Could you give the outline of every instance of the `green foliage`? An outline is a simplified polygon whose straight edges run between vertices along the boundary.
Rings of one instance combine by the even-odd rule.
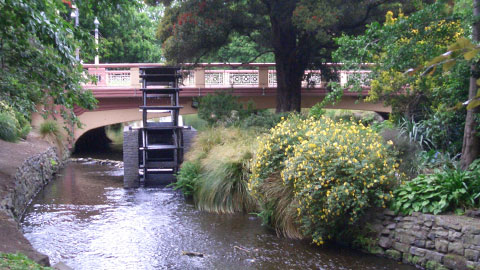
[[[458,160],[459,154],[452,156],[447,152],[442,152],[434,150],[428,151],[422,151],[418,153],[417,160],[418,167],[423,169],[424,173],[432,172],[435,169],[445,170],[454,169],[458,168]]]
[[[99,50],[100,61],[106,63],[157,63],[162,61],[162,57],[160,45],[155,38],[156,25],[156,21],[161,15],[163,7],[148,7],[142,1],[120,0],[84,0],[76,2],[79,8],[80,18],[80,27],[86,31],[90,32],[95,29],[94,20],[97,16],[99,23],[99,31],[100,35]],[[92,61],[96,53],[93,49],[93,45],[89,48],[81,45],[82,60],[87,61]],[[89,45],[90,40],[86,40],[84,44]]]
[[[278,124],[287,114],[283,113],[275,113],[271,111],[267,110],[261,110],[251,114],[245,118],[239,120],[238,126],[244,129],[255,128],[260,130],[260,131],[264,130],[268,130],[272,128]]]
[[[15,142],[18,138],[22,138],[25,139],[28,134],[31,130],[31,127],[29,122],[22,113],[16,111],[4,101],[0,101],[0,112],[7,116],[3,116],[4,121],[10,122],[8,121],[10,120],[4,120],[7,118],[12,120],[14,124],[16,132],[17,133],[15,137],[16,137]],[[7,124],[6,123],[4,128],[5,130],[9,130],[11,125]]]
[[[418,163],[417,155],[421,150],[419,144],[410,140],[407,136],[403,135],[398,129],[391,126],[387,126],[379,131],[383,138],[385,142],[391,141],[395,151],[395,155],[400,162],[399,171],[401,172],[410,178],[416,177],[418,173],[421,168]]]
[[[326,112],[327,111],[323,108],[323,104],[321,103],[317,103],[309,109],[309,117],[312,117],[316,119],[320,119]]]
[[[259,45],[246,36],[242,36],[235,34],[230,38],[231,40],[228,44],[223,46],[217,51],[211,53],[201,61],[212,62],[237,63],[248,63],[252,62],[265,63],[270,63],[275,61],[273,53],[265,51],[264,48],[259,47]]]
[[[198,117],[198,114],[193,114],[189,115],[182,115],[183,119],[184,125],[188,126],[192,126],[194,128],[198,131],[202,131],[206,130],[208,126],[208,122]]]
[[[254,196],[264,205],[278,205],[279,198],[271,196],[267,183],[278,177],[281,184],[291,192],[290,201],[287,205],[296,205],[297,218],[302,234],[313,238],[314,243],[321,244],[328,238],[357,222],[367,208],[375,205],[385,207],[392,196],[389,188],[397,178],[397,164],[390,153],[389,146],[392,142],[385,144],[380,136],[362,124],[341,121],[336,122],[326,117],[317,120],[313,118],[302,120],[296,116],[291,116],[271,130],[259,143],[257,151],[252,163],[252,174],[249,185]]]
[[[218,123],[231,123],[237,121],[240,117],[240,113],[242,109],[242,105],[238,103],[237,98],[230,94],[225,92],[218,92],[215,94],[209,94],[201,98],[199,102],[198,112],[198,116],[202,119],[208,122],[209,126]]]
[[[18,139],[18,135],[16,130],[16,126],[15,119],[9,114],[5,112],[0,112],[0,139],[11,142],[16,142]]]
[[[193,193],[193,197],[196,205],[199,209],[206,211],[220,213],[247,212],[255,210],[257,206],[255,201],[247,191],[248,171],[247,167],[253,151],[253,143],[256,133],[235,128],[214,127],[206,130],[198,134],[192,148],[186,155],[186,161],[180,170],[178,176],[179,183],[174,185],[189,193]]]
[[[465,171],[454,169],[448,169],[444,171],[436,171],[434,174],[424,175],[423,174],[399,187],[394,193],[395,197],[392,207],[395,210],[406,214],[410,214],[415,211],[419,212],[438,214],[447,211],[452,211],[458,208],[464,209],[479,206],[480,190],[480,184],[478,180],[480,177],[480,160],[477,160],[470,165],[469,170]]]
[[[361,226],[352,228],[348,233],[352,235],[353,239],[351,240],[351,244],[354,248],[366,250],[370,253],[376,254],[378,248],[380,248],[378,245],[378,232],[374,229],[370,223],[366,223]]]
[[[62,136],[60,129],[57,122],[53,120],[47,120],[43,122],[42,122],[39,128],[40,133],[43,137],[52,136],[55,138],[61,138]]]
[[[15,254],[12,254],[0,253],[0,269],[22,270],[26,269],[37,270],[52,270],[53,268],[48,267],[44,267],[36,263],[23,254],[19,253]]]
[[[58,165],[58,162],[54,159],[50,159],[50,163],[52,167],[54,167]]]
[[[28,135],[32,128],[31,129],[30,123],[25,117],[22,113],[16,112],[15,113],[15,117],[17,121],[18,125],[17,126],[17,133],[18,137],[25,139],[27,135]]]
[[[426,6],[421,10],[406,17],[400,11],[396,19],[393,12],[388,11],[385,24],[373,23],[369,25],[364,35],[355,37],[349,36],[342,36],[336,40],[340,47],[335,53],[335,61],[346,63],[347,67],[356,70],[363,69],[364,63],[372,63],[376,64],[369,67],[373,70],[366,79],[371,80],[371,88],[367,101],[382,101],[387,105],[392,105],[393,117],[396,121],[403,116],[416,122],[429,119],[435,115],[447,111],[466,98],[468,93],[468,63],[463,61],[449,73],[444,73],[436,69],[432,69],[427,72],[432,76],[424,76],[415,72],[414,68],[423,65],[439,54],[468,31],[469,27],[464,24],[463,14],[452,13],[444,1],[438,1]],[[448,124],[454,119],[441,117],[436,120],[442,120],[439,126],[449,125],[457,127],[460,123]],[[358,91],[360,84],[358,79],[353,79],[348,84]],[[461,110],[454,113],[464,115],[465,111]],[[426,134],[417,134],[421,136]]]
[[[91,92],[82,90],[80,83],[86,80],[82,67],[75,59],[73,53],[76,43],[75,34],[81,35],[85,33],[73,27],[71,23],[65,20],[63,16],[70,13],[60,1],[50,0],[9,0],[0,2],[0,13],[2,17],[0,24],[1,47],[0,56],[0,83],[2,87],[0,94],[0,99],[29,120],[30,112],[36,111],[36,104],[44,104],[44,109],[39,112],[45,115],[59,114],[66,119],[66,129],[79,122],[73,111],[74,104],[89,109],[93,109],[95,100]],[[19,133],[23,136],[29,129],[22,126]]]
[[[275,59],[278,79],[277,112],[300,110],[301,83],[306,69],[318,66],[326,78],[332,68],[324,63],[331,62],[331,52],[335,46],[333,38],[340,33],[358,33],[373,18],[379,15],[379,11],[389,7],[393,0],[385,1],[351,0],[343,1],[303,0],[289,0],[280,2],[252,0],[227,2],[219,0],[206,1],[187,0],[179,3],[169,0],[147,1],[149,3],[162,3],[166,5],[165,15],[159,23],[157,35],[161,42],[167,61],[173,63],[197,62],[204,59],[217,61],[225,59],[236,61],[249,62],[261,59],[263,55],[267,55],[266,59]],[[217,51],[221,53],[220,57],[216,56]]]
[[[194,195],[195,187],[196,183],[197,183],[200,176],[201,168],[200,163],[196,161],[185,161],[176,176],[176,181],[170,185],[174,187],[175,191],[176,190],[180,189],[185,197],[191,197]]]
[[[423,122],[415,122],[414,120],[410,120],[403,117],[398,125],[400,131],[400,135],[406,136],[410,141],[412,143],[416,143],[423,149],[429,150],[430,149],[435,149],[436,147],[432,142],[431,138],[431,133],[430,129],[423,124]]]

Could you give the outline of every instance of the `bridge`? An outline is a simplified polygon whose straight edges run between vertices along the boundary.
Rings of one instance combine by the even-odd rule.
[[[208,64],[199,64],[183,69],[182,74],[180,98],[180,105],[184,107],[180,110],[181,115],[196,113],[195,98],[221,91],[227,91],[238,98],[240,102],[253,101],[257,109],[276,108],[276,75],[274,63],[252,63],[248,64],[232,63],[228,64],[218,63],[210,63]],[[129,63],[125,64],[83,64],[86,71],[97,78],[97,82],[84,85],[85,89],[91,90],[93,94],[99,101],[97,109],[91,111],[87,111],[81,108],[75,108],[75,113],[84,125],[82,129],[75,129],[74,136],[75,141],[83,134],[89,130],[100,127],[118,123],[141,120],[142,115],[138,108],[142,102],[142,98],[139,67],[155,67],[163,64],[143,63]],[[327,93],[325,83],[322,79],[320,71],[316,70],[306,70],[308,80],[302,82],[302,108],[308,108],[321,101]],[[359,101],[358,97],[368,95],[369,86],[364,86],[362,93],[345,91],[344,96],[336,105],[328,108],[374,111],[382,113],[390,113],[392,109],[380,103],[375,104]],[[360,76],[371,71],[366,70],[353,72],[354,71],[340,70],[340,82],[343,86],[353,74],[360,72]]]

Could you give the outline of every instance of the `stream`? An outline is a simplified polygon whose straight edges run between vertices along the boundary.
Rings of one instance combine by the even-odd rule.
[[[178,192],[166,187],[149,187],[127,190],[123,188],[123,169],[92,163],[76,163],[70,162],[58,174],[56,178],[35,198],[25,214],[22,225],[26,237],[37,250],[48,255],[52,264],[61,261],[74,269],[290,269],[320,269],[324,270],[363,269],[411,270],[415,268],[386,259],[365,254],[349,249],[335,246],[325,247],[317,247],[306,241],[299,241],[277,237],[275,233],[261,225],[261,220],[253,215],[240,214],[228,215],[217,215],[199,211]]]

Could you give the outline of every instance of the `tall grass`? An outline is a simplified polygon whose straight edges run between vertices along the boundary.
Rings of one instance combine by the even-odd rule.
[[[58,152],[59,156],[63,156],[64,147],[63,140],[63,136],[61,132],[60,128],[57,122],[53,120],[47,120],[44,122],[40,124],[39,131],[43,138],[51,139],[52,140],[56,143],[58,150]]]
[[[299,228],[300,226],[297,213],[298,203],[294,198],[293,190],[290,186],[284,185],[282,178],[279,174],[273,174],[262,183],[261,189],[267,202],[262,207],[262,211],[259,215],[263,218],[264,223],[269,224],[275,229],[278,235],[282,235],[289,238],[296,239],[300,239],[304,238]]]
[[[61,134],[59,126],[57,122],[53,120],[46,120],[45,122],[41,123],[39,130],[41,135],[44,137],[46,137],[50,135],[59,138],[57,137],[61,137]]]
[[[186,181],[179,181],[176,187],[188,192],[192,190],[194,200],[197,208],[205,211],[219,213],[248,212],[255,210],[257,207],[256,201],[252,198],[247,189],[248,173],[248,163],[252,157],[253,149],[256,133],[251,131],[246,131],[236,128],[215,127],[206,130],[198,135],[192,147],[192,149],[186,156],[185,167],[180,170],[179,174],[180,180],[184,176],[188,176],[188,188],[184,188]],[[193,171],[189,164],[200,163],[200,173],[196,172],[193,174],[187,171]]]

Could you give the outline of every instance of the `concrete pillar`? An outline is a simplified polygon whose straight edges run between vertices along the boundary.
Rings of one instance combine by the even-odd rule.
[[[124,172],[124,188],[136,188],[140,186],[139,169],[139,130],[132,130],[131,131],[129,127],[125,127],[124,132],[123,150]]]
[[[268,86],[268,74],[269,68],[265,66],[259,66],[258,80],[259,88],[267,88]]]
[[[135,88],[141,88],[141,83],[139,75],[140,75],[139,68],[137,67],[133,67],[131,68],[130,69],[130,76],[131,86]]]
[[[195,87],[198,88],[205,88],[205,68],[203,67],[198,67],[194,69],[194,75]]]

